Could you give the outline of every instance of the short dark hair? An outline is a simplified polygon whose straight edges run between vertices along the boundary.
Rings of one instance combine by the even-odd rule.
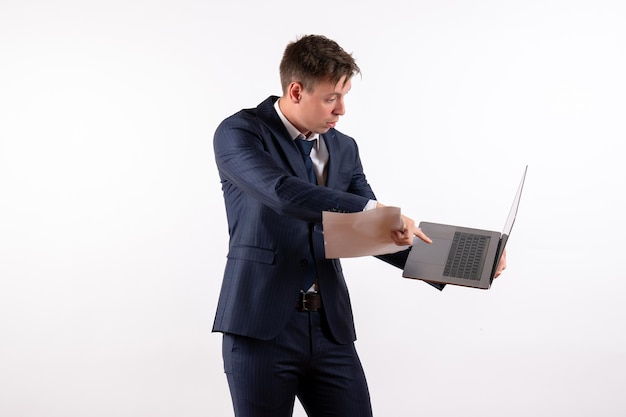
[[[300,82],[305,90],[312,91],[318,81],[330,81],[335,84],[345,76],[347,81],[354,75],[360,73],[360,70],[351,54],[348,53],[335,42],[322,35],[306,35],[287,45],[280,64],[280,74],[282,89],[285,94],[291,82]]]

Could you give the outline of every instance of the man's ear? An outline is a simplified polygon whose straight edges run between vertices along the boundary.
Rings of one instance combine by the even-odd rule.
[[[299,82],[293,82],[289,85],[288,90],[288,97],[291,102],[296,103],[300,102],[301,98],[302,98],[303,88],[302,84]]]

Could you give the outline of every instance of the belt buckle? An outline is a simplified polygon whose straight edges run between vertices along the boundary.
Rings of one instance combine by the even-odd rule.
[[[317,291],[309,292],[304,292],[306,291],[301,290],[300,294],[301,298],[300,297],[301,307],[301,311],[305,312],[308,311],[317,311],[317,309],[308,309],[306,305],[308,301],[307,300],[307,294],[317,294]]]

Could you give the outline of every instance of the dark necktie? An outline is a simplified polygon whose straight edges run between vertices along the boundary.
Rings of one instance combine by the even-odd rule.
[[[317,180],[313,168],[313,163],[310,156],[310,153],[314,144],[314,140],[307,141],[302,134],[299,137],[295,139],[296,144],[302,155],[308,175],[309,182],[317,184]],[[303,290],[308,291],[313,285],[316,279],[316,271],[315,262],[313,256],[310,256],[305,267],[305,274],[303,284]]]
[[[311,151],[314,144],[316,140],[307,141],[302,135],[295,139],[296,144],[302,155],[304,161],[308,176],[309,182],[317,184],[317,179],[313,167],[313,163],[310,156]]]

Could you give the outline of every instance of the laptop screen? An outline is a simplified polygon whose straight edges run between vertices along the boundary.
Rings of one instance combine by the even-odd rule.
[[[519,186],[514,200],[504,227],[503,235],[509,236],[513,226],[517,213],[524,183],[528,167],[526,166]]]
[[[514,199],[513,204],[511,208],[499,243],[494,265],[491,276],[493,276],[498,265],[511,232],[517,213],[521,197],[523,187],[528,167],[526,165],[521,181]]]

